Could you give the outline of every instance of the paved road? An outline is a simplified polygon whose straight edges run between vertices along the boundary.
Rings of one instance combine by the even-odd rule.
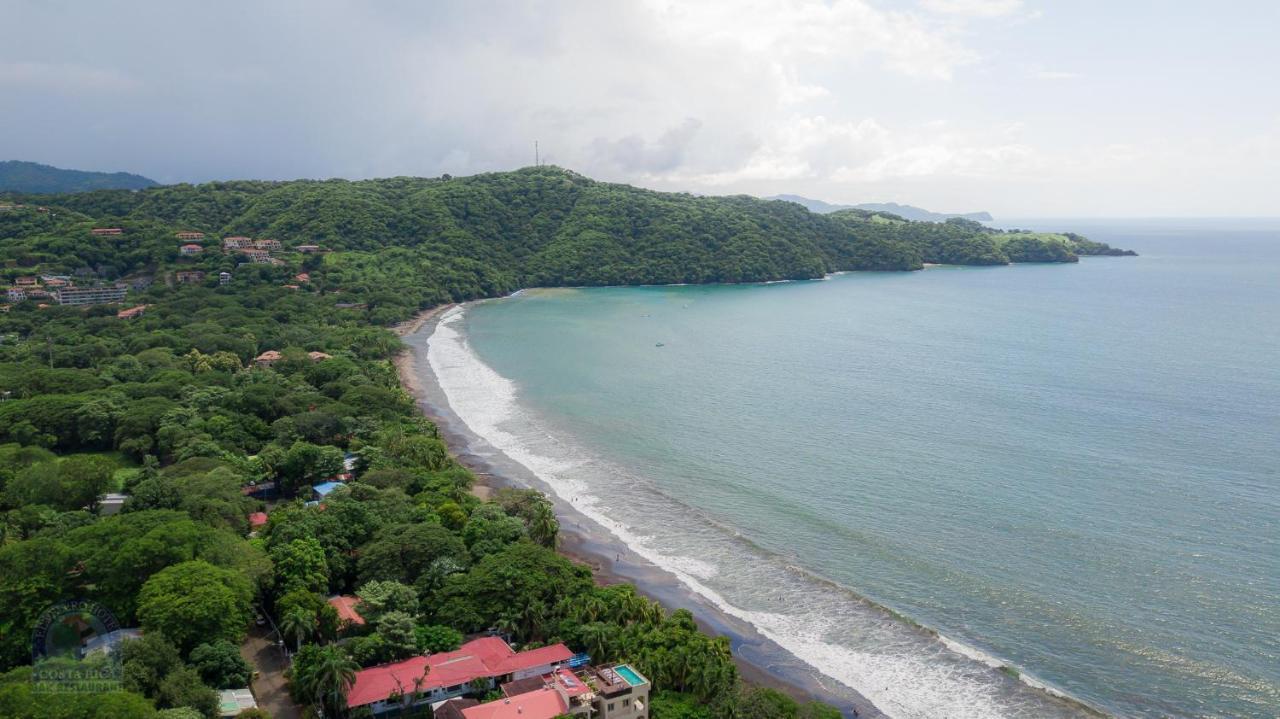
[[[241,649],[241,655],[258,671],[258,676],[253,682],[252,689],[259,706],[268,711],[274,719],[300,719],[301,713],[298,707],[291,700],[283,673],[288,666],[283,650],[276,647],[269,627],[261,627],[253,626]]]

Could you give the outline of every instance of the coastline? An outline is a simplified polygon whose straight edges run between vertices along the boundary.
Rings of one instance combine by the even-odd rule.
[[[699,626],[710,635],[728,636],[740,677],[748,683],[777,689],[801,701],[818,700],[832,705],[847,716],[870,717],[886,716],[861,694],[842,685],[838,694],[822,683],[826,679],[744,621],[730,616],[682,584],[675,576],[637,556],[612,535],[554,495],[550,495],[561,523],[559,553],[591,568],[597,583],[604,585],[626,582],[634,584],[639,592],[671,609],[682,608],[690,610]],[[455,459],[473,472],[477,481],[471,492],[481,499],[488,499],[495,490],[510,486],[521,487],[529,484],[513,477],[474,449],[463,424],[451,411],[439,388],[423,384],[432,375],[425,356],[427,341],[440,317],[455,304],[449,304],[427,309],[392,328],[406,346],[393,360],[403,388],[412,395],[420,411],[435,423]]]

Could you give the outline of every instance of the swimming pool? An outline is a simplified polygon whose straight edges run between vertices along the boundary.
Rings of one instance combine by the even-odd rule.
[[[632,687],[638,686],[648,681],[628,665],[619,665],[614,667],[614,671],[626,681]]]

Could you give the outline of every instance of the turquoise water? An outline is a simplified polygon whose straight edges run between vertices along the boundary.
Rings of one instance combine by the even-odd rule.
[[[625,542],[832,679],[859,690],[892,717],[1054,717],[1080,714],[1032,687],[1041,683],[1117,715],[1147,717],[1280,717],[1280,224],[1051,223],[1140,252],[1139,258],[1085,258],[1081,263],[838,275],[826,281],[757,285],[539,291],[473,305],[444,319],[430,342],[429,360],[452,407],[468,426]],[[935,639],[863,602],[865,598],[940,633]],[[1020,681],[991,667],[1016,666]]]
[[[627,665],[620,665],[613,668],[630,686],[639,686],[645,682],[633,669]]]

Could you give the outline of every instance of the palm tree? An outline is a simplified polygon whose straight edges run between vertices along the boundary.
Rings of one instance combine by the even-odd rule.
[[[526,604],[520,615],[521,623],[526,640],[541,639],[544,631],[546,616],[546,605],[540,600],[535,599]]]
[[[608,625],[601,622],[592,622],[581,626],[580,631],[580,638],[584,646],[591,655],[593,662],[599,663],[605,661],[609,654],[609,647],[612,637],[612,628]]]
[[[313,636],[317,623],[315,615],[300,606],[291,610],[281,617],[280,626],[281,632],[287,636],[295,639],[296,645],[295,651],[300,650],[304,640]]]
[[[608,609],[607,605],[597,592],[593,591],[578,599],[575,613],[580,621],[591,622],[597,621]]]
[[[337,645],[332,644],[319,648],[315,662],[309,669],[309,682],[313,697],[320,703],[325,712],[326,716],[339,717],[344,715],[347,708],[346,695],[355,682],[355,675],[360,666],[347,655],[343,649]]]
[[[530,538],[535,542],[545,547],[555,548],[559,529],[559,524],[549,504],[545,503],[536,504],[528,529]]]

